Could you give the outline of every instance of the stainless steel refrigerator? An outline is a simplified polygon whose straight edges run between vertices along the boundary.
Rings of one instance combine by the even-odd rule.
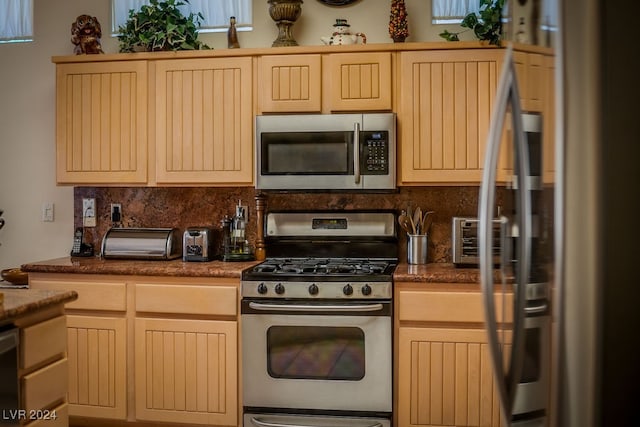
[[[640,425],[637,403],[640,363],[636,349],[640,311],[636,306],[640,302],[634,212],[638,211],[640,168],[637,106],[640,71],[637,64],[637,33],[624,16],[640,16],[637,2],[608,2],[601,0],[554,0],[545,4],[558,10],[557,28],[554,35],[555,61],[555,103],[553,117],[537,117],[521,109],[513,65],[508,54],[501,75],[490,132],[478,213],[481,225],[479,232],[483,290],[486,296],[486,315],[504,425],[580,427]],[[551,180],[536,176],[536,137],[551,118],[556,126],[551,140],[542,142],[543,149],[553,150],[555,173]],[[500,236],[507,250],[501,262],[506,283],[493,283],[490,247],[493,236],[489,222],[499,214],[504,224]],[[495,312],[506,308],[494,304],[488,296],[512,287],[515,293],[512,325],[494,325]],[[523,384],[543,378],[543,404],[530,401],[541,398],[539,394],[523,392]],[[497,169],[505,157],[512,160],[513,179],[500,181]],[[542,328],[549,332],[531,334],[531,318],[545,318]],[[532,344],[546,342],[546,349]]]

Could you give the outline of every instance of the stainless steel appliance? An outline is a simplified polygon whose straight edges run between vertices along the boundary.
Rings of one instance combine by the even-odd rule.
[[[103,258],[132,259],[159,260],[165,260],[178,258],[182,255],[181,240],[178,234],[178,230],[174,228],[118,228],[114,227],[109,229],[105,234],[102,241],[101,252]]]
[[[553,182],[543,175],[542,158],[542,120],[539,113],[522,113],[511,46],[506,54],[489,132],[480,196],[477,230],[480,266],[490,353],[505,425],[547,426],[549,410],[550,335],[549,289],[553,266],[552,223],[541,223],[553,213]],[[504,190],[501,220],[506,225],[508,244],[501,244],[500,263],[502,286],[497,286],[504,292],[511,288],[514,294],[512,337],[511,345],[503,340],[502,330],[508,327],[496,322],[496,311],[503,311],[504,307],[495,308],[494,289],[495,241],[505,242],[505,235],[496,233],[494,220],[497,164],[502,150],[513,154],[513,179],[508,181]],[[512,136],[513,144],[502,146],[504,128]],[[544,188],[545,177],[548,181],[548,188]],[[506,116],[511,119],[504,127]]]
[[[266,190],[394,190],[396,186],[396,122],[394,113],[370,113],[364,114],[338,114],[272,115],[256,117],[256,188]]]
[[[0,424],[16,426],[20,425],[20,419],[18,410],[20,405],[19,401],[18,352],[18,341],[19,339],[18,328],[10,327],[0,328],[0,379],[0,408],[2,413],[0,419]]]
[[[213,260],[215,256],[214,235],[213,229],[206,227],[188,227],[183,236],[183,261],[209,261]]]
[[[256,427],[279,425],[314,426],[390,426],[392,408],[392,276],[397,264],[397,234],[393,212],[351,212],[284,212],[267,214],[265,229],[267,258],[263,263],[243,272],[241,290],[244,425]]]
[[[478,241],[478,221],[477,217],[453,217],[452,222],[452,255],[453,263],[458,266],[479,266]],[[492,224],[493,230],[493,261],[494,265],[500,265],[500,253],[503,241],[503,236],[507,237],[506,222],[499,219],[494,219]]]

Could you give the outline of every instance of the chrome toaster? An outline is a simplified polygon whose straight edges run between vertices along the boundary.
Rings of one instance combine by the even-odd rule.
[[[215,256],[214,243],[214,233],[212,229],[208,227],[188,227],[184,233],[183,238],[183,261],[209,261],[213,260]]]
[[[452,241],[453,263],[458,266],[479,266],[478,234],[478,218],[472,217],[454,217],[452,220]],[[500,265],[501,241],[500,237],[503,232],[501,228],[502,221],[495,219],[492,221],[493,227],[493,259],[494,265]]]

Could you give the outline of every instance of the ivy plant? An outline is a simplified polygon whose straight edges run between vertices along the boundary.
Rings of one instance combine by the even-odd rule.
[[[487,41],[491,44],[495,45],[499,45],[502,37],[502,13],[505,0],[480,0],[480,4],[479,13],[470,13],[464,17],[460,25],[465,28],[471,29],[479,40]],[[459,41],[458,35],[469,30],[465,30],[454,33],[445,30],[438,35],[448,41]]]
[[[127,22],[118,28],[119,52],[152,51],[168,51],[210,49],[207,45],[198,40],[197,30],[204,18],[201,13],[195,14],[191,13],[186,17],[177,7],[187,4],[189,0],[180,1],[172,0],[150,0],[150,4],[142,6],[139,11],[130,10]]]

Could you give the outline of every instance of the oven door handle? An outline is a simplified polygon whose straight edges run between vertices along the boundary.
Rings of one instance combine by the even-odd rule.
[[[251,422],[255,425],[259,427],[318,427],[313,425],[295,424],[280,423],[276,423],[264,421],[255,417],[251,417]],[[381,423],[378,422],[366,427],[382,427]]]
[[[290,311],[313,312],[323,311],[340,312],[369,312],[382,310],[384,306],[380,303],[372,304],[344,305],[314,305],[286,304],[274,304],[251,302],[250,301],[249,306],[251,309],[267,311]]]

